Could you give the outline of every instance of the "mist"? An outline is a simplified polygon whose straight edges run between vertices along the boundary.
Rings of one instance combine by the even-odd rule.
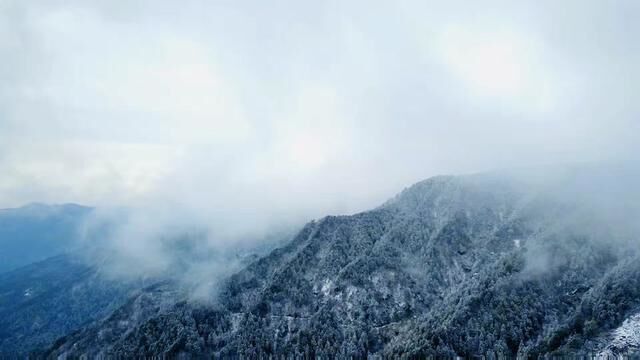
[[[0,207],[17,206],[34,201],[56,203],[74,202],[99,207],[86,232],[119,218],[117,228],[109,233],[107,244],[123,262],[117,268],[157,273],[175,265],[174,249],[165,242],[189,234],[217,254],[282,241],[307,221],[329,214],[349,214],[375,207],[412,183],[437,174],[459,174],[556,164],[621,162],[635,164],[640,150],[638,112],[640,50],[638,44],[640,5],[634,1],[617,1],[615,6],[594,1],[544,1],[472,3],[464,2],[404,2],[400,5],[381,2],[224,2],[187,1],[179,5],[163,1],[5,1],[0,2],[0,161]]]

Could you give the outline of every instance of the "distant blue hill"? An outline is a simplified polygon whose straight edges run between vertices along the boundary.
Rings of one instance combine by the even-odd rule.
[[[31,204],[19,208],[5,209],[0,209],[0,273],[4,272],[72,250],[78,245],[79,234],[79,227],[86,218],[94,209],[74,204],[55,205]]]

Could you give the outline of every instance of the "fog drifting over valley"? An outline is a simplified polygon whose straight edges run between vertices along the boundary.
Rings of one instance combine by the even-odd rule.
[[[347,214],[375,207],[412,183],[437,174],[455,174],[547,164],[617,162],[634,163],[638,151],[640,74],[639,22],[640,4],[636,1],[574,1],[416,2],[324,1],[311,2],[205,1],[0,1],[0,182],[0,207],[18,206],[34,201],[52,203],[73,202],[100,207],[98,222],[114,218],[115,208],[130,208],[130,214],[113,236],[117,249],[137,263],[162,268],[171,258],[158,243],[158,237],[186,231],[206,231],[207,243],[221,246],[258,238],[327,214]]]

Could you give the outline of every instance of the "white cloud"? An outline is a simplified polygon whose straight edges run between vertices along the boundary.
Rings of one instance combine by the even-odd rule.
[[[79,142],[22,142],[14,141],[8,146],[3,146],[4,151],[0,159],[0,163],[7,171],[0,179],[0,189],[5,206],[19,206],[28,201],[48,202],[52,203],[75,202],[87,204],[118,205],[125,204],[141,196],[157,190],[155,187],[159,179],[169,174],[180,157],[180,151],[174,148],[160,145],[142,144]]]
[[[633,157],[637,146],[637,62],[639,54],[633,34],[639,29],[629,16],[639,11],[629,2],[618,6],[587,2],[449,3],[423,2],[384,3],[331,1],[312,3],[283,2],[276,4],[187,1],[179,6],[169,2],[144,0],[133,2],[86,2],[4,1],[0,13],[0,77],[0,206],[12,206],[31,201],[76,202],[98,205],[123,205],[180,214],[175,221],[204,223],[222,237],[246,237],[281,222],[294,222],[328,213],[352,212],[375,206],[411,182],[439,173],[473,172],[498,167]],[[156,225],[173,221],[171,216],[161,216]]]

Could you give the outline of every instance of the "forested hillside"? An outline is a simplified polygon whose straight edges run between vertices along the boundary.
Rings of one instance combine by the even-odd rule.
[[[586,198],[596,184],[580,173],[542,187],[507,176],[491,174],[462,177],[436,177],[412,186],[377,209],[351,216],[330,216],[307,224],[289,244],[270,253],[226,280],[211,304],[181,301],[171,306],[152,305],[151,315],[136,321],[141,310],[126,305],[115,315],[59,340],[47,355],[92,355],[147,356],[159,353],[251,357],[275,355],[338,357],[395,356],[536,356],[546,354],[583,354],[607,350],[619,353],[633,349],[634,343],[609,346],[615,330],[640,309],[640,269],[633,232],[612,225],[608,217],[593,206],[604,198]]]

